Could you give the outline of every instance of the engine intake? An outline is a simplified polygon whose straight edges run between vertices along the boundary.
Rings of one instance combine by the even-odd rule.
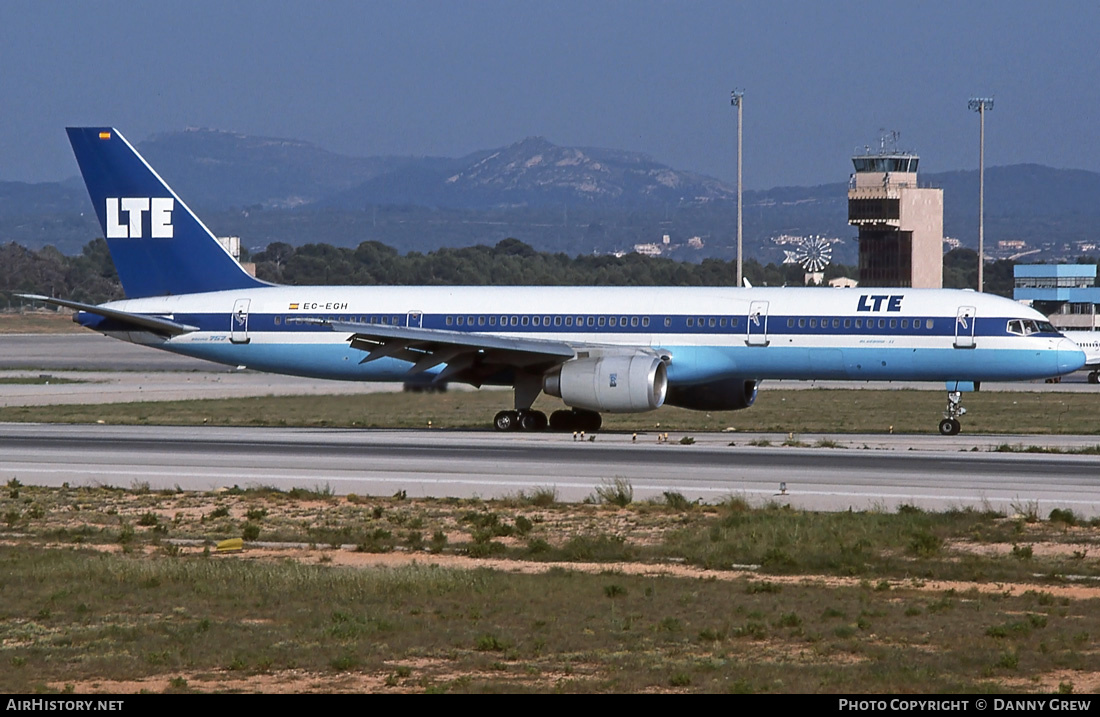
[[[664,403],[667,389],[667,369],[660,359],[652,355],[637,354],[624,356],[613,355],[569,360],[544,377],[543,390],[548,394],[559,397],[571,407],[611,413],[629,413],[655,410]]]

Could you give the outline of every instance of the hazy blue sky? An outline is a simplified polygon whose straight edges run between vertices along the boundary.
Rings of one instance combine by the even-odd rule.
[[[735,114],[728,101],[731,88],[745,89],[745,186],[751,189],[846,180],[854,147],[876,143],[881,128],[901,131],[901,144],[920,153],[926,172],[978,167],[978,117],[966,109],[969,96],[995,94],[996,106],[987,118],[987,166],[1025,162],[1095,170],[1100,154],[1096,121],[1100,114],[1100,2],[988,2],[802,2],[500,1],[164,2],[67,2],[0,0],[0,180],[52,181],[77,174],[62,127],[77,124],[114,124],[135,142],[158,132],[197,126],[310,141],[330,150],[350,155],[397,154],[457,156],[539,134],[558,144],[636,150],[672,166],[731,180],[735,179]]]

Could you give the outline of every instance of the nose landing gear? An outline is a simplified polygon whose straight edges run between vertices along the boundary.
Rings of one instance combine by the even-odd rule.
[[[961,392],[957,391],[950,391],[948,394],[948,401],[943,420],[939,422],[939,431],[941,435],[948,436],[956,435],[960,432],[961,428],[959,417],[965,414],[966,410],[961,404]]]

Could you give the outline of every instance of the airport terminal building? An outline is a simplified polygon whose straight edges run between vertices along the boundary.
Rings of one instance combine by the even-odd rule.
[[[1096,286],[1097,264],[1032,264],[1014,266],[1014,299],[1028,303],[1034,308],[1047,316],[1057,328],[1068,330],[1100,330],[1100,320],[1097,308],[1100,303],[1100,287]]]

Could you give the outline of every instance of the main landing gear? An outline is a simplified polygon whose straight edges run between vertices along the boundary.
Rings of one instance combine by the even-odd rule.
[[[581,409],[573,408],[566,410],[558,410],[551,414],[550,421],[551,430],[563,432],[578,431],[590,433],[598,431],[602,425],[602,417],[598,412]]]
[[[1087,379],[1089,384],[1096,384],[1100,383],[1100,371],[1091,371],[1088,375]]]
[[[547,429],[562,432],[575,431],[596,432],[602,425],[602,419],[599,413],[581,409],[560,410],[553,412],[549,419],[542,411],[529,410],[504,410],[497,413],[494,419],[494,428],[499,431],[511,431],[522,430],[526,432],[535,432]]]
[[[542,374],[522,372],[515,375],[514,386],[514,410],[503,410],[497,413],[492,424],[497,431],[516,431],[535,432],[550,429],[554,431],[575,431],[594,432],[599,430],[603,420],[598,412],[576,408],[554,411],[548,419],[544,412],[530,409],[542,390]]]
[[[544,430],[548,424],[548,420],[545,414],[540,411],[524,410],[520,411],[514,410],[504,410],[497,413],[494,419],[494,428],[499,431],[507,431],[522,430],[531,432]]]
[[[955,391],[948,392],[948,401],[943,420],[939,424],[939,431],[941,435],[948,436],[956,435],[960,432],[961,428],[959,417],[965,414],[966,410],[961,404],[961,392]]]

